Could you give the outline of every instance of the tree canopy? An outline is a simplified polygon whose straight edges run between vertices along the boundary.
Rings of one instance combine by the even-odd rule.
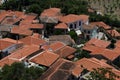
[[[39,76],[40,78],[40,76],[43,72],[44,71],[40,68],[36,67],[29,67],[31,68],[25,67],[26,66],[22,63],[13,63],[11,66],[7,65],[4,66],[0,72],[0,80],[11,80],[9,79],[16,80],[36,80]]]
[[[39,14],[40,13],[45,9],[52,7],[54,7],[61,8],[62,12],[68,14],[73,13],[75,14],[86,13],[87,9],[87,5],[88,6],[86,1],[82,0],[6,0],[5,3],[4,2],[2,6],[1,4],[1,9],[3,9],[10,10],[8,9],[13,10],[19,10],[21,11],[22,9],[26,9],[28,13],[29,12],[34,12]]]
[[[120,77],[113,72],[112,73],[112,69],[110,68],[96,68],[98,69],[94,69],[90,74],[90,76],[88,76],[88,80],[115,80]]]

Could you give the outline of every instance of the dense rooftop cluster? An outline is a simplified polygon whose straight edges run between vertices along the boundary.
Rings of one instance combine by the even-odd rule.
[[[37,67],[45,67],[48,69],[37,79],[40,80],[75,80],[80,79],[80,80],[84,79],[87,80],[87,77],[94,68],[106,68],[108,67],[112,69],[112,72],[120,76],[120,49],[119,51],[120,45],[120,33],[118,32],[110,26],[101,21],[102,22],[89,22],[89,15],[82,14],[80,15],[72,14],[64,15],[62,14],[60,9],[58,8],[51,8],[43,11],[40,15],[40,16],[37,15],[32,13],[26,14],[24,12],[16,11],[0,11],[0,61],[0,65],[1,69],[5,64],[10,65],[15,62],[21,62],[25,64],[25,66],[30,67],[34,66]],[[90,56],[89,58],[85,58],[85,55],[82,59],[77,59],[76,60],[77,56],[81,56],[79,51],[86,51]],[[74,31],[77,36],[77,42],[76,40],[71,38],[71,35],[68,33],[72,31]],[[82,40],[87,41],[84,45],[82,42]],[[56,32],[57,32],[60,31],[61,33],[56,35],[55,31]],[[83,73],[83,72],[86,68],[88,72]],[[120,80],[117,77],[116,80]]]

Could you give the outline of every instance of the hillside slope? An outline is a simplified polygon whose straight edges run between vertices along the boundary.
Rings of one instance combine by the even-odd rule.
[[[85,0],[88,1],[89,6],[93,9],[98,10],[96,11],[100,11],[104,14],[110,14],[112,19],[113,17],[115,19],[116,18],[120,20],[120,0]]]

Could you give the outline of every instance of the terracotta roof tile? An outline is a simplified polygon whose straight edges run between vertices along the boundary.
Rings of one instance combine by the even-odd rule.
[[[10,65],[15,62],[19,62],[28,56],[35,52],[39,50],[39,47],[34,45],[30,45],[32,46],[25,46],[15,51],[6,57],[4,57],[4,58],[0,60],[0,66],[2,67],[6,64]]]
[[[40,19],[42,22],[51,23],[58,23],[58,21],[61,17],[62,16],[61,11],[61,9],[57,8],[48,8],[50,9],[46,9],[41,13],[40,18]]]
[[[59,15],[57,14],[61,12],[61,9],[57,8],[48,8],[50,9],[45,9],[41,14],[40,16],[43,17],[47,16],[48,17],[53,17]]]
[[[56,42],[51,44],[50,47],[53,51],[59,50],[60,49],[64,47],[65,46],[67,46],[65,44],[59,41]]]
[[[16,11],[14,11],[14,13],[17,17],[21,18],[24,14],[25,16],[24,12]]]
[[[64,23],[60,23],[56,25],[55,28],[56,29],[68,29],[68,26]]]
[[[99,27],[103,27],[105,29],[110,29],[111,27],[103,22],[92,22],[90,23]]]
[[[80,14],[82,15],[79,15],[81,19],[84,23],[88,21],[89,21],[89,16],[84,14]]]
[[[120,33],[114,29],[112,30],[107,30],[107,31],[111,36],[115,37],[119,37],[120,35]]]
[[[42,34],[37,33],[33,33],[33,35],[32,36],[36,38],[42,39]]]
[[[45,44],[47,42],[45,40],[38,38],[36,38],[32,36],[27,36],[29,37],[26,37],[19,40],[24,43],[26,45],[31,45],[32,44],[40,46],[41,44]]]
[[[5,65],[10,65],[15,62],[20,62],[18,60],[12,59],[8,57],[6,57],[0,60],[0,67],[3,67]]]
[[[72,62],[64,59],[59,58],[61,59],[58,59],[46,72],[37,80],[62,80],[60,79],[65,80],[67,80],[71,74],[71,69],[72,71],[75,66],[76,65]]]
[[[117,47],[120,47],[120,40],[117,40],[115,44]]]
[[[19,20],[19,19],[21,19],[21,16],[24,15],[24,13],[19,11],[2,11],[0,12],[0,23],[5,17],[11,17],[11,18],[9,18],[10,20],[8,20],[8,18],[4,20],[4,22],[2,22],[2,24],[8,23],[9,24],[9,23],[11,24]],[[17,18],[12,20],[13,15],[15,17]],[[12,21],[11,20],[12,20]]]
[[[35,19],[37,15],[35,14],[36,15],[32,14],[25,14],[27,15],[23,15],[22,18],[25,20],[34,20]]]
[[[102,51],[103,50],[105,49],[103,48],[98,47],[91,45],[85,45],[83,48],[83,50],[86,50],[90,52],[98,53]]]
[[[101,55],[112,61],[117,58],[120,54],[112,50],[106,49],[101,47],[101,48],[96,46],[88,45],[89,46],[84,46],[83,49],[91,52],[90,54],[93,55]]]
[[[87,42],[83,48],[83,49],[91,52],[90,54],[93,55],[101,55],[112,61],[117,58],[120,54],[119,53],[119,48],[118,50],[117,45],[115,49],[111,50],[106,48],[110,43],[111,42],[102,41],[104,40],[91,39],[91,40]],[[116,52],[116,50],[117,50],[117,51]]]
[[[69,23],[74,22],[80,20],[84,22],[88,21],[89,16],[87,15],[80,15],[70,14],[66,16],[60,18],[60,21],[64,23]]]
[[[65,23],[69,23],[74,22],[82,19],[79,17],[81,16],[73,14],[69,14],[69,15],[61,17],[60,20],[61,22]]]
[[[113,52],[120,53],[120,47],[118,47],[117,46],[112,50],[115,51]]]
[[[86,70],[92,71],[94,67],[95,68],[102,68],[100,67],[104,68],[108,68],[107,67],[111,68],[115,69],[114,68],[106,63],[101,61],[94,58],[86,59],[88,58],[84,58],[82,59],[81,59],[76,62],[74,63],[76,63],[76,67],[75,68],[72,72],[72,74],[76,76],[76,77],[80,77],[79,76],[83,70],[84,69],[88,69]]]
[[[0,11],[0,22],[6,17],[5,12],[6,14],[6,11],[2,11],[1,13]]]
[[[85,23],[83,26],[84,29],[91,29],[95,28],[95,26],[91,24],[86,25]]]
[[[65,58],[74,53],[75,53],[76,49],[69,46],[66,46],[54,52],[56,53],[61,57]]]
[[[2,50],[9,47],[10,46],[14,44],[17,44],[22,42],[18,42],[15,40],[7,38],[3,38],[5,39],[0,39],[0,50]]]
[[[103,40],[99,40],[94,38],[90,40],[84,45],[93,45],[99,47],[105,48],[109,46],[111,42]]]
[[[32,24],[32,21],[34,20],[24,20],[20,21],[20,25],[19,23],[20,26]]]
[[[10,54],[12,55],[9,55],[10,58],[19,60],[20,61],[27,57],[28,56],[34,53],[39,50],[39,46],[34,45],[30,45],[28,46],[24,46],[21,48],[17,50],[12,53]]]
[[[48,51],[44,51],[32,57],[30,60],[32,62],[46,66],[48,66],[48,67],[52,65],[59,57],[60,56],[52,52]]]
[[[69,55],[67,58],[69,59],[73,59],[75,56],[72,54],[73,55]]]
[[[43,29],[44,27],[44,25],[42,24],[33,24],[29,23],[26,25],[21,25],[18,27],[25,29]]]
[[[101,52],[102,55],[112,61],[115,60],[119,55],[120,57],[120,54],[115,52],[112,50],[105,49],[103,52]]]
[[[12,27],[11,33],[15,34],[24,35],[29,36],[27,35],[32,35],[32,31],[27,29],[23,29],[19,27],[14,27],[13,29]]]
[[[2,38],[4,39],[0,39],[7,42],[15,43],[19,44],[17,43],[21,43],[23,42],[19,41],[9,38]]]
[[[21,18],[16,18],[15,16],[15,18],[12,16],[8,17],[4,17],[6,18],[1,22],[1,24],[6,25],[7,24],[12,25],[21,20],[19,19]]]

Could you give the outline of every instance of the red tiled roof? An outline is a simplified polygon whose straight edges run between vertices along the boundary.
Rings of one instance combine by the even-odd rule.
[[[0,16],[2,16],[3,13],[4,17],[4,20],[3,19],[3,17],[0,17],[2,18],[0,19],[4,21],[1,22],[1,24],[13,24],[19,21],[20,21],[22,15],[23,17],[24,13],[19,11],[2,11],[0,15]]]
[[[31,45],[32,44],[40,46],[38,45],[42,44],[45,44],[47,42],[45,40],[38,38],[36,38],[32,36],[27,36],[29,37],[26,37],[19,40],[24,43],[26,45]]]
[[[37,15],[27,14],[25,15],[24,15],[21,17],[25,20],[34,20],[35,19]]]
[[[112,50],[116,53],[120,53],[120,47],[117,47],[117,46]]]
[[[93,55],[101,55],[112,61],[117,58],[120,54],[112,50],[107,49],[100,47],[89,45],[85,46],[84,45],[83,49],[91,52],[90,54]]]
[[[33,33],[32,37],[39,38],[41,39],[42,37],[42,35],[37,33]]]
[[[19,23],[20,26],[32,24],[32,21],[34,20],[24,20],[20,21],[20,25]]]
[[[83,25],[83,29],[91,30],[95,28],[97,26],[90,24],[83,24],[82,27]]]
[[[9,58],[16,59],[20,61],[27,57],[28,56],[39,50],[39,46],[34,45],[30,45],[28,46],[24,46],[21,48],[17,50],[12,53],[11,54],[10,56],[9,54]]]
[[[14,43],[4,41],[0,40],[0,50],[2,50],[14,44]]]
[[[103,50],[105,49],[103,48],[98,47],[91,45],[86,45],[81,49],[86,50],[90,52],[94,52],[93,51],[98,53],[102,51]]]
[[[57,8],[48,8],[50,9],[45,9],[41,14],[40,16],[43,17],[47,16],[48,17],[53,17],[58,15],[59,13],[60,15],[61,9]]]
[[[3,67],[5,65],[10,65],[15,62],[19,62],[19,60],[12,59],[8,57],[6,57],[0,60],[0,67]]]
[[[8,10],[10,11],[1,11],[0,16],[0,23],[3,19],[2,25],[3,24],[4,24],[8,23],[6,24],[12,24],[20,20],[22,18],[20,17],[24,15],[24,13],[23,12],[17,11],[12,11]],[[14,15],[15,18],[13,18]],[[8,16],[10,18],[7,18]],[[4,18],[5,20],[3,20]],[[6,17],[6,18],[5,18],[5,17]]]
[[[65,46],[67,46],[63,43],[58,41],[56,42],[51,44],[50,47],[53,51],[56,51],[64,47]]]
[[[86,70],[92,71],[94,67],[95,68],[102,68],[100,67],[104,68],[108,68],[107,67],[111,68],[115,69],[114,68],[106,63],[101,61],[94,58],[86,59],[88,58],[84,58],[82,59],[81,59],[76,62],[74,63],[76,63],[76,67],[75,68],[72,72],[72,74],[76,76],[76,77],[80,77],[79,76],[83,70],[84,69],[88,69]]]
[[[68,26],[64,23],[60,23],[56,25],[55,28],[58,29],[68,29]]]
[[[117,40],[115,44],[116,47],[112,50],[115,52],[120,53],[120,40]]]
[[[44,51],[32,57],[30,60],[32,62],[46,66],[48,66],[48,67],[52,65],[59,57],[60,56],[52,52],[48,51]]]
[[[75,66],[76,65],[72,62],[61,58],[59,59],[46,71],[38,80],[62,80],[60,79],[64,80],[67,80],[71,74],[71,72]]]
[[[34,24],[28,23],[26,24],[21,24],[19,27],[23,29],[43,29],[44,27],[44,25],[42,24]]]
[[[117,53],[112,50],[106,49],[102,51],[101,50],[101,55],[102,55],[112,61],[116,59],[120,54],[120,53]]]
[[[120,33],[114,29],[112,30],[107,30],[107,31],[111,36],[115,37],[119,37],[120,35]]]
[[[15,43],[19,44],[17,43],[21,43],[23,42],[19,41],[9,38],[2,38],[4,39],[0,39],[7,42]]]
[[[23,29],[19,27],[13,27],[11,31],[11,33],[16,34],[28,36],[28,35],[32,35],[32,31],[27,29]]]
[[[20,19],[20,18],[15,17],[15,18],[12,16],[8,16],[10,17],[5,17],[3,21],[2,20],[1,24],[8,24],[12,25],[21,20]]]
[[[99,27],[103,27],[105,29],[110,29],[111,27],[103,22],[92,22],[90,23]]]
[[[120,48],[120,40],[117,40],[115,44],[116,46]]]
[[[70,14],[66,16],[60,18],[60,21],[64,23],[69,23],[74,22],[80,20],[84,22],[88,21],[89,16],[87,15],[80,15]]]
[[[103,40],[99,40],[94,38],[90,40],[84,45],[93,45],[99,47],[105,48],[109,46],[111,42]]]
[[[79,15],[82,21],[85,22],[89,20],[89,16],[87,15],[82,14],[80,15]]]
[[[56,53],[61,57],[65,58],[72,54],[76,51],[76,49],[69,46],[66,46],[54,52]]]
[[[6,17],[5,12],[6,14],[6,11],[2,11],[1,13],[0,11],[0,22]]]
[[[51,23],[58,23],[58,20],[62,17],[61,10],[62,9],[56,8],[50,8],[45,10],[41,13],[40,18],[40,19],[42,22]]]
[[[20,25],[25,25],[32,24],[37,15],[33,15],[25,14],[27,15],[23,15],[22,18],[24,20],[20,21]]]
[[[74,22],[82,19],[79,17],[81,16],[73,14],[69,14],[69,15],[61,17],[60,20],[61,22],[65,23],[69,23]]]
[[[72,54],[73,55],[69,55],[67,58],[69,59],[73,59],[75,56]]]
[[[16,11],[14,11],[14,13],[17,17],[21,18],[24,14],[25,16],[24,12]]]
[[[105,48],[110,45],[110,42],[102,40],[95,39],[91,39],[91,40],[87,42],[83,48],[83,49],[91,52],[90,54],[93,55],[101,55],[112,61],[117,58],[120,54],[119,55],[120,50],[118,48],[117,43],[115,48],[116,49],[112,49],[112,50]],[[117,41],[118,44],[120,42]]]
[[[0,39],[0,50],[2,50],[14,44],[15,44],[22,43],[18,41],[18,42],[15,40],[7,38],[3,38],[5,39]]]

